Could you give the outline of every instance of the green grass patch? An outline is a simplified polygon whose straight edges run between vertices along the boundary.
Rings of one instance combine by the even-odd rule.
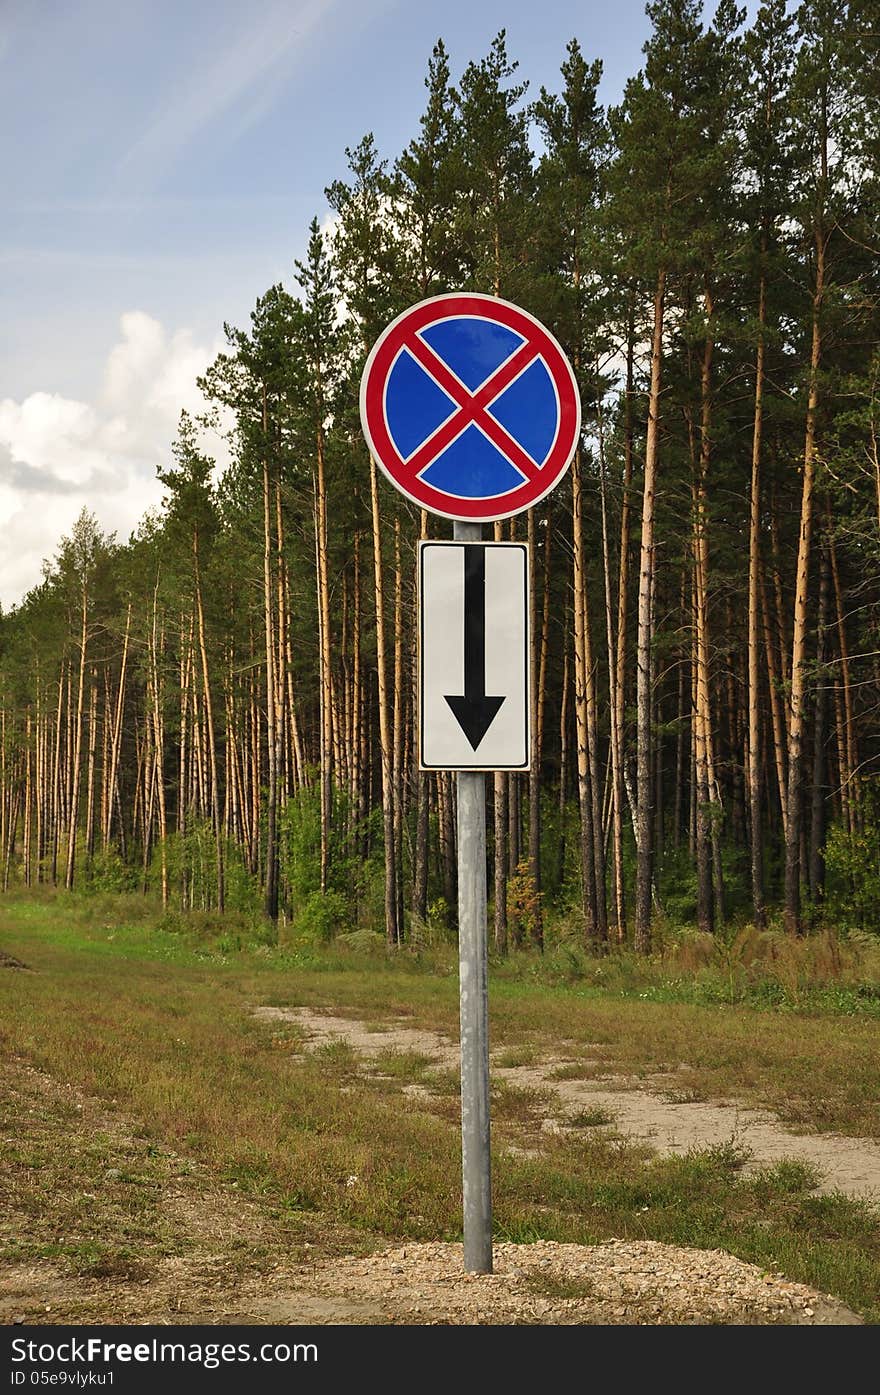
[[[600,1107],[585,1108],[567,1117],[565,1121],[568,1126],[574,1128],[592,1128],[613,1125],[616,1117],[610,1112]]]
[[[529,1046],[507,1048],[496,1053],[493,1058],[494,1065],[500,1069],[513,1069],[521,1067],[528,1067],[534,1065],[538,1058],[537,1052]]]
[[[368,1069],[401,1082],[412,1083],[421,1081],[425,1074],[432,1064],[432,1057],[416,1051],[398,1050],[392,1048],[369,1056]]]

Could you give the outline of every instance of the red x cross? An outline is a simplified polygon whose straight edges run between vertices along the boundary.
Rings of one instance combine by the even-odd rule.
[[[486,410],[522,371],[538,356],[539,350],[532,342],[527,341],[486,380],[474,394],[470,393],[435,352],[415,333],[405,340],[405,346],[421,366],[454,401],[459,409],[405,462],[410,476],[415,477],[438,456],[473,422],[530,482],[540,475],[538,466],[512,436]]]

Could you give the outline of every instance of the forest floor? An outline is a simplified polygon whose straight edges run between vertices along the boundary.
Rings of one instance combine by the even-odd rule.
[[[455,982],[417,969],[293,969],[251,952],[222,962],[156,935],[19,904],[0,916],[8,950],[0,972],[4,1057],[0,1071],[0,1323],[567,1324],[851,1324],[880,1318],[880,1132],[872,1115],[878,1023],[776,1020],[774,1014],[650,1007],[648,1036],[641,1038],[646,1006],[581,1000],[530,987],[497,996],[492,1070],[496,1237],[493,1276],[465,1276],[461,1257]],[[827,1059],[850,1065],[835,1095]],[[751,1070],[740,1060],[740,1029],[749,1032]]]

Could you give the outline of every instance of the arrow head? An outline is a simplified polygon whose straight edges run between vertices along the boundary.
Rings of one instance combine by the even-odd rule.
[[[482,695],[474,697],[466,695],[462,696],[453,696],[445,695],[445,699],[474,751],[478,748],[506,698],[496,696]]]

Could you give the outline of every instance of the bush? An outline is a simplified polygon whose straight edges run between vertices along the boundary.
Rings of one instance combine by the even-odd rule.
[[[217,892],[217,866],[213,824],[210,820],[191,818],[184,834],[172,833],[166,839],[166,859],[170,889],[174,892],[185,883],[186,888],[185,909],[207,910],[215,904]],[[150,865],[150,883],[155,888],[158,884],[160,853],[157,845],[153,850]]]
[[[525,938],[529,940],[537,940],[543,931],[542,894],[537,888],[535,879],[530,870],[529,860],[525,858],[518,862],[515,875],[507,881],[507,901],[510,930],[514,943],[519,944]]]
[[[84,870],[84,882],[89,891],[104,891],[124,893],[136,892],[139,888],[141,873],[137,867],[125,864],[116,850],[111,848],[106,851],[96,852],[86,863]]]
[[[348,905],[345,897],[339,892],[329,891],[323,894],[319,891],[314,891],[304,901],[294,921],[294,933],[296,937],[314,943],[327,943],[347,924],[349,917]]]
[[[321,897],[321,837],[320,790],[314,787],[301,789],[281,806],[279,814],[280,844],[280,873],[282,889],[288,889],[296,916],[304,910],[311,896]],[[345,792],[334,786],[328,844],[327,893],[342,899],[348,914],[355,918],[354,911],[363,896],[369,873],[370,860],[363,860],[358,846],[363,829],[356,828],[350,832],[349,802]]]
[[[872,931],[880,931],[880,785],[876,782],[865,783],[862,792],[860,831],[851,834],[838,824],[830,830],[824,853],[827,878],[826,897],[828,908],[834,918],[844,926]]]

